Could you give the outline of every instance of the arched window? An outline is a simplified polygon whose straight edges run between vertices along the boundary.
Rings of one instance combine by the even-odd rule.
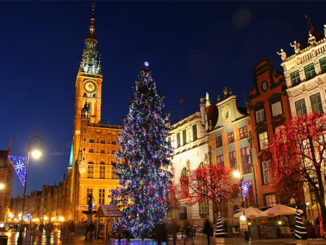
[[[189,196],[189,185],[188,170],[185,168],[184,167],[181,173],[180,184],[181,182],[181,197],[182,199],[190,197]]]

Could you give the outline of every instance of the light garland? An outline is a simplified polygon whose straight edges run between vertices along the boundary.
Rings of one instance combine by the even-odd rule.
[[[143,237],[152,232],[156,225],[161,222],[165,222],[168,209],[168,193],[171,183],[171,174],[166,170],[170,163],[169,159],[172,155],[172,149],[170,144],[166,139],[169,129],[169,113],[165,112],[164,98],[158,90],[156,84],[151,75],[149,67],[146,67],[141,70],[132,96],[128,114],[125,118],[123,131],[119,136],[120,152],[116,153],[117,160],[123,160],[123,163],[116,165],[118,178],[122,187],[113,191],[113,202],[121,208],[123,216],[120,220],[120,223],[126,231],[135,237]]]

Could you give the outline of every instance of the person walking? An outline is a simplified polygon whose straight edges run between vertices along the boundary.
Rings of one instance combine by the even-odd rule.
[[[121,226],[120,222],[117,228],[118,238],[118,244],[122,243],[121,242],[121,239],[123,235],[124,230],[122,224]]]
[[[213,234],[213,229],[211,224],[209,220],[208,219],[205,221],[203,233],[206,234],[207,238],[207,244],[210,245],[210,238]]]
[[[176,245],[177,234],[180,228],[181,227],[177,224],[176,220],[173,219],[169,227],[169,231],[172,236],[173,240],[173,244]]]

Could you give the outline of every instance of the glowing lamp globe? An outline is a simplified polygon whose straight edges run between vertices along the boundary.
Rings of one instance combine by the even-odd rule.
[[[0,190],[6,189],[5,188],[5,184],[4,183],[0,183]]]
[[[235,178],[239,178],[240,179],[241,178],[241,174],[238,170],[234,170],[232,173],[233,177]]]
[[[42,154],[42,152],[40,150],[36,149],[34,149],[31,153],[32,158],[37,159],[41,158]]]
[[[246,220],[246,216],[245,215],[241,215],[240,217],[240,221],[245,221]]]

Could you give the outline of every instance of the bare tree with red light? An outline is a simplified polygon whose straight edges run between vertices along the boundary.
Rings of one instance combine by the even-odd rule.
[[[272,142],[264,155],[265,160],[270,158],[272,166],[274,186],[283,186],[293,191],[293,187],[299,188],[300,184],[307,183],[312,189],[321,208],[323,220],[325,220],[326,216],[325,199],[324,194],[325,188],[324,184],[325,178],[326,137],[326,119],[324,115],[318,114],[312,114],[308,115],[304,115],[293,119],[286,125],[280,128],[279,132],[275,134]]]
[[[218,210],[220,210],[220,203],[224,200],[231,198],[238,192],[239,185],[235,183],[232,177],[231,170],[223,166],[211,166],[207,167],[205,166],[196,169],[190,173],[189,180],[189,185],[190,189],[189,196],[190,201],[194,203],[196,202],[200,203],[203,202],[212,201],[213,203],[214,213],[217,213]]]

